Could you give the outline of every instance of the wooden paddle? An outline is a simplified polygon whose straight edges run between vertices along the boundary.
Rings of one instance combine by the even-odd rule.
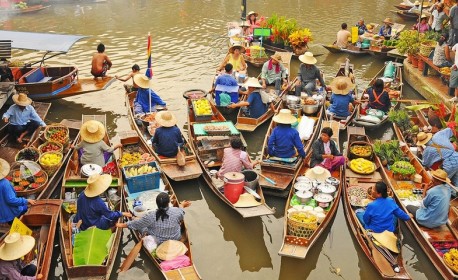
[[[37,268],[37,272],[39,272],[40,264],[44,256],[43,248],[44,246],[47,242],[50,228],[49,225],[43,225],[40,230],[39,240],[38,243],[37,248],[38,246]]]
[[[131,266],[136,257],[139,253],[143,243],[143,242],[142,238],[134,247],[121,265],[117,272],[119,273],[124,272],[130,269]]]
[[[268,182],[275,186],[276,184],[277,183],[273,180],[260,173],[257,174],[262,177]]]

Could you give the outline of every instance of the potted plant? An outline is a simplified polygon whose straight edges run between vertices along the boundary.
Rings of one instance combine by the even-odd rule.
[[[302,54],[306,52],[308,47],[308,42],[309,42],[313,41],[312,32],[307,28],[303,28],[305,29],[300,29],[293,32],[288,36],[289,45],[291,46],[294,53],[297,54]]]
[[[403,54],[407,54],[409,60],[415,68],[418,67],[418,58],[415,57],[416,54],[419,53],[420,48],[420,44],[424,35],[418,33],[418,31],[414,30],[405,30],[401,32],[399,36],[398,43],[396,47],[400,54],[405,55]]]

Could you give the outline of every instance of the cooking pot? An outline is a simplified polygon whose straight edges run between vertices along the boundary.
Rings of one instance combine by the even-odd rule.
[[[310,182],[296,182],[294,185],[294,189],[297,191],[310,191],[312,188],[312,183]]]
[[[256,190],[256,188],[258,184],[259,177],[258,175],[255,171],[251,170],[244,170],[242,172],[245,178],[244,179],[244,185],[254,190]]]
[[[311,181],[308,177],[302,176],[298,176],[296,180],[298,182],[311,182]]]
[[[329,207],[330,203],[333,199],[333,198],[334,197],[329,194],[324,193],[320,193],[315,195],[314,194],[314,199],[318,202],[318,206],[325,208]]]
[[[86,178],[92,176],[90,175],[98,174],[102,174],[102,167],[96,164],[86,164],[81,167],[81,177]]]
[[[289,110],[291,110],[292,115],[301,116],[301,114],[302,108],[300,104],[289,104],[288,107]]]
[[[297,196],[301,203],[302,204],[307,204],[309,202],[313,195],[313,193],[309,191],[298,191],[297,193],[296,191],[296,196]]]
[[[314,114],[318,111],[320,104],[319,106],[319,102],[316,102],[318,103],[314,105],[310,105],[306,104],[302,105],[302,110],[304,114],[309,114],[307,115]]]
[[[339,186],[340,182],[339,180],[333,177],[328,177],[325,181],[325,183],[330,184],[336,187]]]
[[[300,104],[300,98],[294,95],[287,95],[286,97],[286,101],[287,105],[291,105]]]
[[[321,184],[318,188],[321,193],[329,194],[333,197],[336,191],[336,187],[333,185],[329,184],[325,183],[327,184]]]

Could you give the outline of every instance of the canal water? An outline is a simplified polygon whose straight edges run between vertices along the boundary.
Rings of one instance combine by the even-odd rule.
[[[226,23],[240,19],[240,1],[214,0],[109,0],[105,3],[54,5],[48,9],[35,14],[8,18],[0,18],[0,27],[5,30],[77,34],[89,36],[74,45],[68,54],[51,59],[49,65],[78,65],[80,77],[90,77],[90,61],[98,43],[103,42],[106,46],[106,52],[113,62],[109,75],[126,75],[134,63],[138,63],[143,70],[146,66],[146,44],[148,31],[152,33],[152,66],[154,73],[154,90],[167,102],[168,106],[177,116],[181,128],[186,123],[186,108],[182,93],[189,89],[209,89],[215,70],[227,51]],[[377,273],[360,249],[350,233],[341,205],[331,226],[310,251],[305,261],[278,256],[283,233],[285,199],[268,197],[266,202],[277,209],[275,215],[258,218],[243,219],[234,211],[219,200],[202,179],[181,183],[172,183],[180,200],[188,199],[193,203],[186,211],[186,220],[192,245],[192,251],[195,264],[203,279],[233,280],[238,279],[379,279]],[[347,56],[328,53],[320,44],[328,44],[333,42],[342,22],[347,22],[350,27],[363,17],[368,22],[380,23],[387,17],[393,17],[394,21],[403,22],[388,12],[398,0],[375,1],[285,0],[272,0],[254,1],[248,0],[248,11],[253,10],[268,17],[274,13],[297,19],[299,24],[312,29],[314,40],[310,45],[310,50],[318,56],[318,65],[324,72],[329,83]],[[110,133],[116,142],[116,134],[129,128],[124,101],[123,82],[115,81],[109,88],[103,91],[53,101],[47,122],[57,122],[64,118],[80,119],[82,114],[106,114]],[[408,272],[415,279],[441,279],[438,274],[407,229],[403,226],[404,234],[402,251]],[[358,84],[362,89],[384,64],[379,58],[368,57],[349,57],[354,65]],[[113,273],[110,279],[162,279],[161,275],[143,253],[135,261],[131,270],[121,276]],[[259,157],[268,123],[251,133],[244,134],[251,157]],[[60,249],[56,244],[53,258],[52,279],[66,279],[61,262]],[[125,230],[115,269],[134,246],[131,233]],[[13,50],[13,58],[28,62],[36,61],[43,53]],[[390,137],[392,131],[388,124],[381,130],[369,133],[371,137]],[[407,85],[405,94],[409,97],[418,97]],[[293,59],[291,72],[296,73],[299,62]],[[333,273],[338,268],[340,275]]]

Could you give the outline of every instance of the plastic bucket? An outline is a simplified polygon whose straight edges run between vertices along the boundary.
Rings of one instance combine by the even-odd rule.
[[[245,178],[244,185],[254,190],[256,190],[259,178],[258,174],[255,171],[251,170],[245,170],[241,172],[244,174]]]
[[[224,194],[227,199],[232,203],[236,203],[239,199],[240,195],[244,192],[244,187],[245,183],[244,181],[245,177],[242,173],[234,172],[230,172],[225,174],[224,179],[225,183],[224,186]]]

